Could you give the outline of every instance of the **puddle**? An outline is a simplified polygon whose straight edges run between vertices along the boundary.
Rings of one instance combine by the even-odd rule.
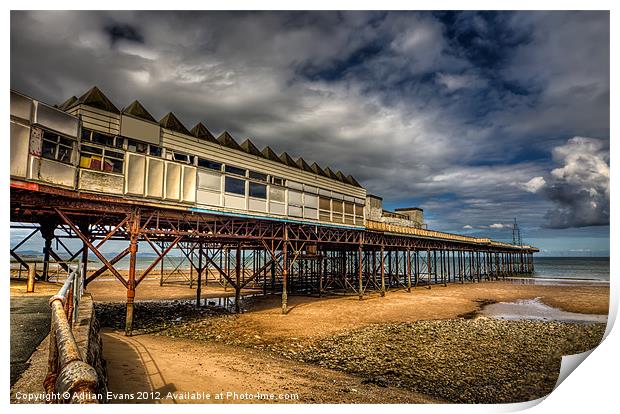
[[[573,278],[551,278],[529,277],[507,277],[505,280],[510,283],[514,284],[531,285],[539,285],[543,286],[554,285],[569,285],[592,286],[609,286],[609,281],[605,280],[595,279]]]
[[[567,312],[560,309],[549,306],[541,302],[540,297],[535,299],[519,300],[512,302],[502,302],[490,304],[483,307],[477,314],[483,316],[505,320],[543,320],[554,321],[571,322],[592,323],[596,322],[607,323],[607,315],[596,315]]]

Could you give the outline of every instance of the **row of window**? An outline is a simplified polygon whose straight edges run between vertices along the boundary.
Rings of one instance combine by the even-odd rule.
[[[115,173],[123,173],[124,153],[119,151],[125,149],[132,152],[154,156],[162,156],[162,147],[119,136],[113,136],[86,129],[82,129],[82,140],[95,145],[88,145],[81,143],[79,167],[100,171]],[[182,153],[172,152],[172,158],[177,161],[184,162],[217,172],[223,172],[232,176],[225,176],[224,185],[224,191],[228,193],[246,196],[246,181],[248,181],[248,196],[267,200],[267,185],[262,183],[272,184],[269,191],[270,201],[285,202],[284,190],[273,186],[284,186],[284,178],[270,175]],[[49,159],[67,163],[71,162],[76,141],[52,132],[43,130],[42,156]],[[220,191],[220,176],[207,176],[208,181],[204,181],[201,185],[208,189]],[[344,202],[344,214],[362,216],[363,207]],[[296,206],[301,206],[301,192],[293,191],[289,193],[289,204]],[[329,198],[319,197],[319,209],[325,211],[331,210]],[[343,204],[336,202],[333,206],[334,213],[343,213]],[[251,181],[239,178],[233,176],[249,178]],[[316,197],[308,193],[307,197]]]

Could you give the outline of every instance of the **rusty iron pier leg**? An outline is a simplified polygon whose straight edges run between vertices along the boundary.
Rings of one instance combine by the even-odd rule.
[[[358,291],[359,300],[363,299],[364,288],[363,283],[363,232],[361,236],[360,235],[360,240],[358,248],[358,271],[359,293]]]
[[[287,314],[287,290],[288,268],[287,248],[288,242],[288,227],[286,224],[284,227],[284,241],[282,249],[282,258],[283,262],[282,271],[283,282],[282,291],[282,314]]]
[[[242,252],[240,243],[238,244],[236,249],[235,276],[235,313],[240,313],[241,309],[240,304],[241,276],[241,256]]]
[[[88,256],[89,251],[88,247],[86,243],[82,242],[82,252],[81,263],[82,269],[80,269],[82,280],[84,284],[88,276]],[[84,236],[88,238],[90,237],[90,229],[88,223],[81,223],[78,227]]]
[[[407,292],[411,292],[411,287],[412,283],[411,282],[411,256],[409,248],[408,247],[406,251],[407,269]]]
[[[44,256],[43,261],[42,277],[44,281],[49,281],[49,266],[50,254],[52,242],[54,238],[54,232],[57,224],[50,222],[44,222],[40,224],[40,230],[41,234],[44,239],[44,245],[43,252]]]
[[[381,245],[380,253],[381,255],[380,260],[380,264],[381,290],[381,297],[385,296],[386,289],[385,286],[385,268],[384,257],[385,259],[384,252],[384,247],[385,246]]]
[[[202,243],[199,244],[198,263],[198,268],[196,296],[196,306],[199,307],[201,306],[201,291],[202,279],[203,267],[202,263],[203,247]],[[207,277],[206,275],[205,278]]]
[[[136,259],[138,248],[138,235],[140,223],[139,217],[137,213],[134,213],[130,228],[129,265],[127,287],[126,321],[125,322],[125,336],[132,336],[134,310],[135,284]]]

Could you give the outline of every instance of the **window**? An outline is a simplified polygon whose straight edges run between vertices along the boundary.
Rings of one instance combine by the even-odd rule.
[[[330,211],[331,210],[331,206],[330,199],[322,197],[320,197],[319,200],[319,208],[322,210]]]
[[[138,153],[145,154],[148,152],[148,144],[132,140],[133,139],[128,139],[128,141],[127,150]]]
[[[122,148],[124,142],[124,138],[119,136],[115,137],[114,136],[98,132],[83,128],[82,131],[82,141],[85,141],[111,147]]]
[[[246,173],[246,170],[244,169],[228,165],[226,165],[225,168],[225,172],[228,173],[243,176],[245,177]]]
[[[257,198],[266,199],[266,193],[267,189],[266,185],[252,182],[250,182],[249,185],[249,196]]]
[[[234,194],[245,195],[245,180],[235,178],[231,177],[225,177],[225,191]]]
[[[249,173],[249,177],[252,179],[265,182],[267,181],[267,175],[259,172],[254,171],[250,171]]]
[[[100,171],[116,173],[123,173],[124,153],[95,146],[86,145],[82,145],[80,152],[80,167]]]
[[[354,211],[354,206],[352,203],[346,202],[344,204],[345,214],[348,214],[353,215]]]
[[[152,145],[149,145],[149,155],[157,157],[161,157],[162,155],[162,148],[158,146],[154,145],[150,144]]]
[[[201,167],[217,171],[221,171],[222,163],[217,162],[209,160],[202,158],[198,157],[198,166]]]
[[[71,163],[74,145],[74,141],[57,134],[43,130],[43,136],[41,152],[42,157],[66,163]]]
[[[162,148],[158,146],[141,142],[131,139],[127,139],[127,150],[130,151],[153,156],[160,157],[162,153]]]
[[[173,155],[173,160],[183,162],[189,164],[194,164],[194,156],[181,153],[174,152]]]
[[[282,186],[284,185],[284,179],[279,177],[271,176],[270,178],[271,183],[275,185]]]

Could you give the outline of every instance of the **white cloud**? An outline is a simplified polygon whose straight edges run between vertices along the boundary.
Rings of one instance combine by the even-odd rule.
[[[609,153],[603,140],[585,137],[573,137],[564,144],[553,149],[553,160],[563,165],[552,170],[550,176],[551,181],[544,194],[556,205],[547,213],[548,225],[553,228],[579,227],[609,224],[610,171],[609,166]]]
[[[533,178],[527,182],[523,183],[521,183],[522,188],[531,193],[535,193],[537,192],[546,185],[546,181],[543,176],[539,176]]]
[[[485,80],[473,75],[462,74],[451,74],[439,72],[436,77],[436,82],[441,85],[445,87],[449,91],[455,91],[461,89],[469,89],[480,88],[486,86],[487,82]]]

